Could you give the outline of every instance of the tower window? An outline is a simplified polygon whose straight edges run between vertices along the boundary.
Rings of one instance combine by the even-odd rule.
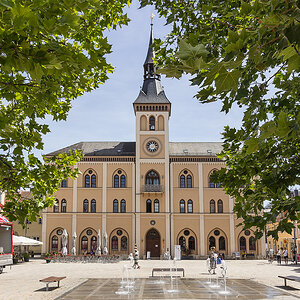
[[[180,213],[185,213],[185,202],[182,198],[182,200],[180,200]]]
[[[152,115],[149,119],[149,129],[150,131],[154,131],[155,129],[155,119]]]
[[[114,213],[118,213],[118,201],[116,198],[113,202],[113,211]]]
[[[160,200],[156,199],[154,201],[154,212],[157,213],[159,212],[159,201]]]
[[[151,213],[152,211],[152,202],[149,198],[146,202],[146,211],[147,213]]]

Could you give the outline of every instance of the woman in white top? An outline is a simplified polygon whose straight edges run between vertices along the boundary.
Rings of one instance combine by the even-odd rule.
[[[284,258],[285,264],[288,264],[288,250],[285,248],[283,252],[283,256]]]
[[[277,263],[280,264],[281,264],[281,251],[282,250],[278,249],[277,256]]]

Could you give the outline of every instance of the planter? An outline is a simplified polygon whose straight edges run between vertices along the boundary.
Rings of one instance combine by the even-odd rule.
[[[24,261],[27,262],[29,262],[29,257],[24,257]]]
[[[51,259],[46,259],[46,263],[50,263],[51,261]]]

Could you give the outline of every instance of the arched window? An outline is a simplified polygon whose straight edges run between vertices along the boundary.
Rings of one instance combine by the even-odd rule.
[[[213,175],[216,171],[217,170],[213,170],[210,175],[209,178],[209,187],[212,188],[220,188],[221,186],[221,184],[219,183],[215,183],[213,179],[212,180],[211,175]]]
[[[61,202],[61,212],[63,213],[67,212],[66,211],[67,204],[65,199],[64,198]]]
[[[126,184],[125,175],[121,175],[121,188],[125,188],[126,186]]]
[[[91,250],[95,252],[97,248],[97,237],[95,236],[94,235],[91,239]]]
[[[146,184],[153,185],[159,185],[160,183],[159,179],[159,175],[154,171],[153,170],[149,172],[148,172],[146,176]]]
[[[243,235],[241,238],[240,236],[240,251],[246,251],[246,239]]]
[[[91,177],[91,187],[94,188],[96,187],[96,176],[94,173]]]
[[[216,242],[215,237],[211,236],[209,238],[209,249],[210,251],[212,247],[216,247]]]
[[[190,200],[188,200],[187,205],[187,212],[189,213],[193,213],[193,202],[190,198]]]
[[[149,130],[154,131],[155,129],[155,119],[152,115],[149,119]]]
[[[125,188],[126,186],[126,177],[123,170],[119,169],[115,172],[115,175],[113,177],[113,184],[114,188]]]
[[[188,240],[188,246],[189,250],[195,250],[195,238],[192,236],[190,236]]]
[[[63,179],[61,182],[61,187],[63,188],[67,187],[67,180]]]
[[[185,188],[185,177],[186,176],[182,175],[180,177],[180,188]]]
[[[159,211],[159,201],[160,200],[156,199],[154,201],[154,213],[158,213]]]
[[[86,173],[86,175],[84,177],[84,187],[89,188],[91,187],[94,188],[97,186],[97,177],[95,171],[91,169],[89,169]]]
[[[186,240],[184,236],[181,236],[179,239],[179,245],[181,246],[181,250],[185,250],[186,248]]]
[[[83,202],[83,211],[84,213],[88,213],[89,209],[89,202],[86,198]]]
[[[147,213],[151,213],[152,211],[152,201],[149,199],[147,199],[146,204],[146,211]]]
[[[127,237],[126,236],[122,236],[121,241],[121,250],[123,251],[127,250]]]
[[[218,200],[217,205],[218,209],[218,213],[223,213],[223,201],[222,200]]]
[[[249,239],[249,250],[251,250],[255,251],[256,249],[256,244],[255,239],[252,235]]]
[[[118,200],[116,199],[114,199],[113,204],[113,211],[114,213],[118,213]]]
[[[192,188],[192,176],[191,175],[187,175],[187,188]]]
[[[54,213],[59,212],[59,201],[57,198],[53,207],[53,212],[56,212]]]
[[[126,211],[126,202],[123,198],[121,201],[121,205],[120,209],[121,213],[125,213]]]
[[[116,174],[114,177],[114,188],[119,188],[119,175]]]
[[[215,201],[214,200],[210,200],[210,213],[215,213]]]
[[[81,240],[81,249],[82,251],[86,251],[87,253],[88,249],[88,238],[85,236],[83,236]]]
[[[180,213],[185,213],[185,202],[182,198],[180,201]]]
[[[114,250],[118,250],[118,240],[117,236],[113,236],[111,242],[111,249]]]
[[[92,213],[96,213],[96,200],[94,199],[92,199],[91,204],[91,211]]]
[[[223,250],[225,251],[226,249],[225,243],[225,239],[222,235],[219,239],[219,249],[220,251]]]
[[[188,170],[183,170],[180,174],[180,188],[192,188],[192,175],[190,171]]]
[[[85,187],[88,188],[90,187],[90,177],[87,173],[87,175],[85,175]]]
[[[53,251],[57,252],[58,250],[58,237],[55,235],[54,235],[51,240],[51,247],[52,251]]]

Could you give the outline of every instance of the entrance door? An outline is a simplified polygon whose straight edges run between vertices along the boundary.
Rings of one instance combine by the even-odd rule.
[[[155,258],[153,257],[159,258],[160,256],[160,235],[158,231],[155,229],[153,228],[149,230],[146,236],[146,251],[150,251],[150,257]]]

